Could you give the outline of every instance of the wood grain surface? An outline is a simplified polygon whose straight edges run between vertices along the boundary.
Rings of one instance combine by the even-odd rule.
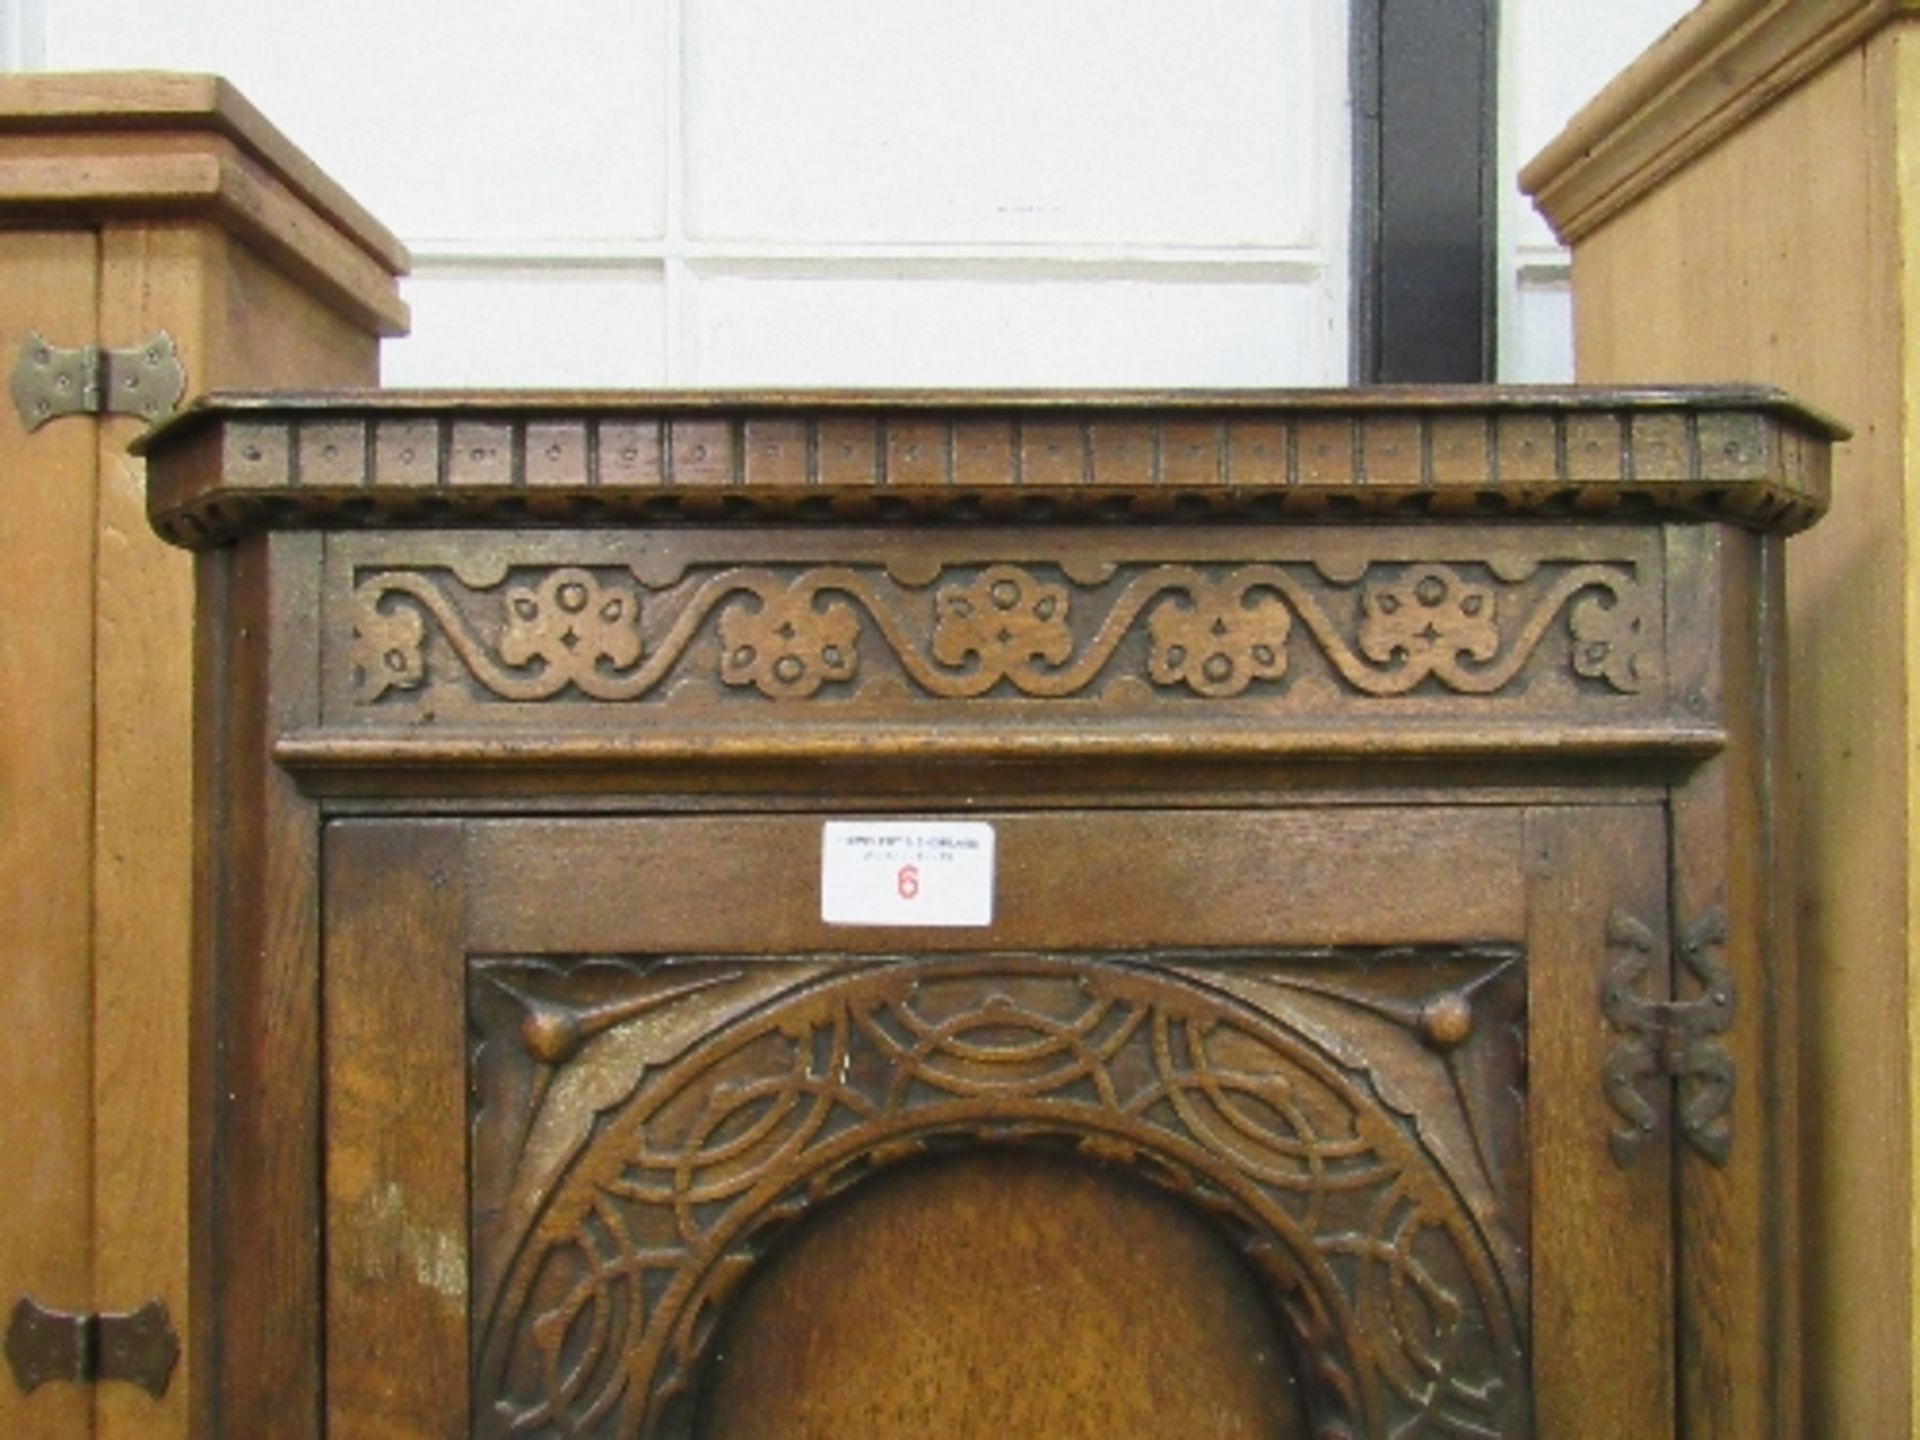
[[[1174,1434],[1222,1440],[1305,1440],[1308,1434],[1289,1345],[1234,1250],[1186,1208],[1131,1179],[1125,1170],[1029,1154],[983,1152],[911,1168],[853,1196],[783,1242],[735,1305],[718,1340],[699,1429],[706,1440],[828,1440],[847,1435],[939,1434],[961,1440],[994,1440],[1013,1435],[1141,1440]]]
[[[882,509],[794,526],[584,512],[595,436],[653,420],[689,495],[742,489],[710,413],[649,399],[232,401],[160,436],[151,460],[214,504],[236,477],[235,543],[202,550],[202,1035],[195,1080],[196,1212],[211,1218],[194,1264],[209,1434],[637,1435],[1036,1426],[1048,1433],[1458,1433],[1565,1439],[1795,1433],[1795,1229],[1792,927],[1777,909],[1779,537],[1792,515],[1652,510],[1637,517],[1579,434],[1602,415],[1616,444],[1685,399],[1552,401],[1553,504],[1514,516],[1326,514],[1312,526],[1114,514],[1095,524],[987,512],[953,527]],[[829,925],[819,905],[824,821],[921,817],[992,824],[998,877],[986,927]],[[953,411],[892,397],[808,410],[815,436],[873,436],[859,492],[879,496],[878,455],[935,491]],[[1193,410],[1110,397],[1069,424],[1036,397],[997,462],[1047,468],[1089,437],[1188,436]],[[1824,427],[1717,391],[1699,419],[1764,416],[1721,460],[1817,475]],[[264,471],[294,492],[306,462],[361,468],[364,513],[252,507]],[[1442,406],[1369,410],[1363,426],[1409,460],[1450,418]],[[565,495],[554,512],[416,508],[461,474],[492,496]],[[1116,1360],[1172,1328],[1191,1337],[1176,1380]],[[1271,743],[1298,718],[1348,734],[1323,752]],[[1290,449],[1354,421],[1299,402]],[[1129,1286],[1106,1246],[1191,1278]],[[1006,1247],[920,1293],[902,1272]],[[1017,1295],[1054,1336],[1050,1352],[1019,1342]],[[1324,497],[1369,488],[1348,450]],[[1278,1388],[1267,1323],[1298,1381]]]
[[[93,1031],[92,886],[94,741],[92,579],[96,494],[96,426],[87,419],[28,435],[10,411],[0,412],[0,483],[10,518],[0,535],[0,607],[15,620],[0,627],[0,1004],[14,1039],[0,1048],[0,1189],[9,1211],[0,1231],[0,1293],[8,1310],[22,1296],[68,1312],[92,1309]],[[97,241],[89,231],[0,232],[0,354],[16,355],[29,329],[91,335],[98,301]],[[49,1384],[24,1397],[9,1377],[0,1386],[0,1431],[32,1440],[63,1440],[92,1434],[92,1394],[72,1385]]]
[[[1588,179],[1614,194],[1585,220],[1552,212],[1575,229],[1574,281],[1579,378],[1593,383],[1714,383],[1739,377],[1781,385],[1850,423],[1855,437],[1836,450],[1834,513],[1790,549],[1787,628],[1791,681],[1784,724],[1792,743],[1800,965],[1807,977],[1807,1248],[1806,1423],[1819,1434],[1906,1435],[1914,1424],[1913,1263],[1911,976],[1915,898],[1909,817],[1918,774],[1912,760],[1916,628],[1909,571],[1917,514],[1908,478],[1920,448],[1911,401],[1915,294],[1911,269],[1916,50],[1910,12],[1899,6],[1772,6],[1765,23],[1779,51],[1765,66],[1673,68],[1679,42],[1710,41],[1708,21],[1748,18],[1760,5],[1709,5],[1637,80],[1643,109],[1622,89],[1612,123],[1638,145],[1689,107],[1741,121],[1687,141],[1684,168],[1657,165],[1640,185],[1609,155]],[[1854,27],[1837,49],[1812,34],[1786,44],[1792,27]],[[1574,186],[1580,164],[1572,149],[1557,154]]]
[[[192,567],[155,540],[146,521],[145,465],[127,452],[142,427],[130,418],[68,417],[30,434],[6,425],[0,469],[18,525],[4,544],[13,606],[2,743],[9,748],[6,810],[0,828],[9,885],[0,925],[26,927],[8,949],[45,955],[18,969],[19,1013],[38,1018],[56,983],[92,1012],[83,1034],[35,1041],[34,1082],[61,1099],[7,1109],[66,1138],[7,1150],[34,1155],[45,1185],[66,1186],[66,1146],[93,1152],[60,1206],[69,1238],[40,1237],[38,1268],[73,1264],[88,1276],[78,1295],[66,1284],[6,1284],[64,1308],[130,1311],[157,1299],[189,1341],[163,1398],[129,1385],[48,1386],[25,1404],[87,1416],[100,1437],[184,1437],[198,1362],[188,1295],[190,900],[192,889]],[[366,384],[377,376],[377,332],[403,323],[392,280],[405,252],[226,84],[207,76],[0,76],[0,281],[6,296],[0,339],[9,366],[31,328],[56,347],[127,347],[163,330],[175,341],[191,392],[245,383]],[[75,953],[50,953],[50,916],[58,910]],[[0,1399],[0,1428],[12,1432],[12,1390]]]

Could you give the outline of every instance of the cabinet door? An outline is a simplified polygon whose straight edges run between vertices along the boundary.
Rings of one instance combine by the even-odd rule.
[[[24,1300],[58,1312],[142,1315],[142,1383],[45,1381],[28,1392],[0,1375],[0,1434],[32,1440],[184,1440],[195,1357],[188,1291],[188,1048],[193,850],[191,765],[193,588],[192,559],[148,531],[143,464],[126,450],[147,423],[140,416],[65,414],[29,431],[10,403],[0,418],[0,482],[10,507],[0,549],[0,767],[0,1008],[9,1030],[0,1060],[0,1326]],[[160,192],[206,170],[151,151],[127,116],[152,110],[168,116],[168,143],[192,147],[199,118],[179,109],[181,90],[166,79],[13,77],[3,107],[10,168],[0,190],[0,359],[10,375],[35,331],[53,348],[126,347],[166,332],[193,388],[368,382],[377,374],[377,340],[324,283],[335,232],[241,160],[227,134],[201,136],[223,165],[240,165],[250,224],[297,236],[321,258],[298,281],[215,224],[197,178],[167,206]],[[22,1326],[21,1371],[59,1373],[69,1331],[44,1328],[37,1344]],[[53,133],[81,91],[103,110],[97,153],[76,133]],[[66,221],[90,183],[127,185]]]
[[[7,1041],[0,1049],[0,1190],[8,1212],[0,1228],[0,1319],[25,1297],[62,1312],[93,1309],[93,1031],[92,923],[94,557],[98,424],[84,418],[29,433],[10,408],[0,415],[0,482],[6,489],[9,519],[0,536],[0,605],[13,621],[0,627],[0,1012],[6,1016]],[[98,245],[92,231],[0,231],[0,352],[10,370],[32,328],[90,343],[98,309]],[[0,1433],[43,1440],[93,1435],[92,1398],[82,1387],[52,1382],[23,1395],[10,1375],[0,1379]]]
[[[863,928],[821,921],[821,816],[338,821],[326,831],[327,1408],[331,1435],[776,1435],[1670,1435],[1669,1175],[1656,1146],[1626,1167],[1612,1158],[1601,991],[1610,923],[1663,933],[1664,835],[1655,809],[1346,808],[1258,811],[1049,811],[984,815],[998,842],[993,922],[985,927]]]

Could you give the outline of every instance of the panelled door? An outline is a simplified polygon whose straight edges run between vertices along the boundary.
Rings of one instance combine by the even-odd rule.
[[[0,481],[10,518],[0,537],[0,606],[14,622],[0,625],[0,978],[0,1012],[7,1016],[8,1043],[0,1047],[0,1189],[7,1211],[0,1237],[0,1318],[23,1300],[62,1313],[87,1312],[93,1305],[93,1103],[92,840],[94,826],[93,643],[95,513],[100,424],[82,417],[30,433],[12,412],[0,409]],[[0,231],[0,350],[9,364],[26,338],[24,316],[93,341],[98,309],[98,242],[93,231]],[[0,1378],[0,1433],[49,1440],[92,1435],[92,1394],[76,1386],[44,1383],[26,1394],[10,1374]]]
[[[157,243],[146,226],[42,222],[0,231],[0,364],[11,380],[0,414],[0,484],[9,516],[0,548],[0,774],[0,1008],[9,1030],[0,1060],[0,1314],[11,1362],[0,1376],[0,1434],[31,1440],[184,1436],[186,1269],[186,1053],[190,886],[191,562],[147,535],[143,471],[126,446],[146,426],[139,414],[81,414],[74,363],[83,349],[171,336],[195,367],[195,384],[218,374],[213,319],[201,319],[202,239],[188,226]],[[89,1314],[135,1317],[118,1327],[119,1354],[85,1363],[111,1383],[75,1384],[86,1346],[78,1326]],[[0,180],[0,211],[31,201]]]
[[[823,813],[336,819],[325,830],[326,1385],[329,1435],[907,1436],[1672,1435],[1670,1171],[1662,1154],[1615,1165],[1599,992],[1619,936],[1665,934],[1665,828],[1657,806],[1355,805],[1309,809],[1011,809],[944,817],[992,825],[996,868],[990,924],[932,927],[826,925],[819,900]]]
[[[0,1344],[0,1434],[15,1440],[185,1440],[197,1356],[189,1304],[189,1050],[194,856],[193,801],[193,561],[149,530],[145,465],[128,447],[178,401],[222,386],[367,384],[377,377],[379,335],[405,328],[393,274],[405,251],[224,84],[205,76],[0,74],[0,489],[8,517],[0,539],[0,1011],[8,1027],[0,1055]]]

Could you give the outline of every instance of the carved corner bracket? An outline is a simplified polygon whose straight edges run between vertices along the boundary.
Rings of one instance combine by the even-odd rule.
[[[1689,999],[1656,999],[1644,993],[1658,948],[1654,933],[1643,923],[1617,908],[1608,919],[1608,944],[1615,957],[1602,989],[1602,1010],[1620,1037],[1605,1064],[1604,1085],[1609,1102],[1626,1123],[1612,1130],[1609,1146],[1617,1165],[1628,1167],[1658,1132],[1658,1109],[1648,1093],[1649,1082],[1665,1078],[1677,1086],[1674,1101],[1681,1135],[1697,1153],[1716,1165],[1725,1165],[1732,1147],[1731,1102],[1736,1078],[1733,1057],[1719,1040],[1732,1026],[1736,999],[1734,979],[1720,954],[1729,935],[1724,911],[1715,906],[1680,934],[1679,958],[1698,983],[1699,992]]]

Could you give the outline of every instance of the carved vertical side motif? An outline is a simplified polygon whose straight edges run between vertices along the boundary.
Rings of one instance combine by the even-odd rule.
[[[1616,958],[1603,983],[1602,1009],[1621,1037],[1609,1055],[1604,1076],[1605,1093],[1625,1124],[1614,1129],[1609,1142],[1615,1161],[1623,1167],[1632,1163],[1658,1132],[1658,1107],[1648,1090],[1656,1084],[1675,1084],[1674,1106],[1682,1136],[1693,1149],[1718,1166],[1727,1162],[1733,1140],[1729,1113],[1735,1081],[1733,1057],[1717,1039],[1732,1027],[1735,1003],[1734,978],[1719,954],[1728,937],[1725,913],[1716,906],[1684,930],[1678,943],[1681,966],[1697,983],[1698,993],[1687,999],[1654,998],[1644,993],[1659,945],[1652,929],[1619,909],[1609,918],[1608,943]]]
[[[1011,955],[752,965],[720,960],[500,960],[474,966],[476,1427],[490,1436],[682,1436],[719,1312],[782,1227],[898,1160],[979,1144],[1051,1147],[1125,1166],[1202,1211],[1241,1248],[1299,1349],[1317,1434],[1517,1437],[1526,1433],[1524,1212],[1482,1162],[1520,1112],[1518,952],[1485,947],[1291,956],[1054,958]]]
[[[1680,953],[1683,965],[1699,985],[1698,997],[1685,1002],[1685,1042],[1671,1066],[1679,1082],[1678,1111],[1682,1134],[1698,1152],[1718,1165],[1725,1165],[1733,1143],[1730,1113],[1736,1071],[1730,1052],[1715,1038],[1730,1031],[1734,1020],[1735,982],[1721,955],[1729,934],[1725,914],[1717,907],[1704,914],[1682,934]]]

